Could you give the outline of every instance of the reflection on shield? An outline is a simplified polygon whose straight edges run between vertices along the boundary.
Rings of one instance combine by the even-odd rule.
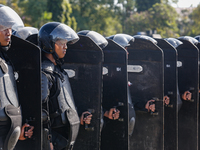
[[[8,55],[12,62],[14,66],[15,71],[18,73],[17,85],[19,100],[22,109],[22,113],[23,123],[28,123],[33,126],[34,126],[34,133],[31,139],[28,139],[24,141],[19,141],[17,145],[16,144],[16,149],[18,150],[24,149],[37,150],[41,149],[41,130],[42,126],[41,117],[41,72],[41,53],[39,48],[33,44],[31,44],[31,43],[14,36],[12,36],[12,42],[11,47],[8,52]],[[17,73],[16,76],[17,78]]]
[[[80,126],[79,133],[74,146],[74,150],[98,150],[100,146],[100,132],[101,110],[101,104],[102,82],[102,66],[103,52],[89,37],[80,35],[80,40],[72,45],[68,45],[67,53],[64,59],[64,65],[61,67],[66,70],[69,76],[69,81],[71,85],[73,97],[74,97],[75,105],[77,109],[80,116],[84,111],[88,111],[92,113],[92,117],[91,124],[89,125]]]
[[[135,38],[135,41],[131,43],[130,47],[128,47],[129,56],[128,57],[128,66],[141,66],[143,71],[134,71],[134,67],[133,69],[128,71],[128,79],[132,84],[130,87],[130,91],[132,99],[136,112],[136,122],[133,134],[130,138],[130,150],[142,150],[146,149],[163,150],[164,148],[164,108],[163,104],[164,82],[164,70],[163,65],[164,63],[163,52],[157,45],[150,41],[145,39]],[[145,106],[148,100],[152,100],[151,99],[155,100],[155,105],[156,109],[155,112],[148,112],[145,110]]]
[[[110,110],[110,108],[115,108],[119,110],[120,110],[120,115],[119,119],[115,120],[107,119],[109,118],[104,117],[104,126],[102,130],[101,145],[101,150],[117,150],[128,149],[128,116],[127,93],[127,54],[124,48],[123,48],[116,43],[111,40],[107,39],[108,41],[108,46],[103,49],[104,55],[104,62],[103,67],[104,65],[103,88],[103,96],[102,105],[104,110]]]

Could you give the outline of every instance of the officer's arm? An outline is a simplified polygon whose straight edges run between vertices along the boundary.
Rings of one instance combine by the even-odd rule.
[[[41,83],[42,95],[42,103],[43,103],[47,102],[50,91],[50,84],[46,74],[42,72],[42,79]]]

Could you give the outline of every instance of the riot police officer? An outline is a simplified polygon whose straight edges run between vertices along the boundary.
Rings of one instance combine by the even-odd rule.
[[[79,40],[78,35],[68,26],[64,24],[57,22],[51,22],[42,26],[39,31],[39,45],[42,51],[42,93],[43,113],[44,135],[47,135],[44,141],[43,149],[54,149],[58,150],[67,149],[72,149],[78,133],[80,122],[82,126],[84,123],[90,124],[90,122],[92,115],[88,112],[82,113],[80,120],[75,106],[75,105],[69,81],[68,76],[64,69],[60,68],[63,63],[63,58],[66,54],[67,44],[73,44]],[[90,115],[84,118],[84,114],[89,113]],[[50,144],[46,143],[50,142]]]
[[[18,97],[16,85],[14,74],[14,71],[11,60],[7,57],[6,51],[8,51],[11,45],[11,41],[12,29],[13,28],[17,29],[19,26],[23,27],[23,23],[20,18],[16,13],[15,11],[8,7],[3,5],[0,5],[0,69],[0,104],[0,149],[8,150],[12,150],[15,146],[18,140],[18,139],[23,140],[27,139],[24,137],[24,131],[25,127],[30,127],[30,129],[29,130],[25,132],[25,136],[26,136],[30,139],[33,133],[33,127],[27,124],[24,124],[21,129],[22,118],[21,114],[21,110],[19,106],[19,102]]]

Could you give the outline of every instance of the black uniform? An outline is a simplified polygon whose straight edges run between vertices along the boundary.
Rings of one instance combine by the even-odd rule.
[[[75,139],[79,129],[79,125],[80,123],[79,119],[75,106],[71,89],[67,74],[59,65],[55,65],[47,58],[43,56],[42,65],[42,95],[43,107],[44,111],[48,113],[49,114],[50,120],[48,120],[48,116],[46,122],[44,119],[44,128],[48,128],[50,132],[51,135],[52,133],[52,142],[56,150],[59,149],[59,150],[63,149],[67,147],[73,146]]]

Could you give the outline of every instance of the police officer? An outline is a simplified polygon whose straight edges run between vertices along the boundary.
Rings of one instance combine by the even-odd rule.
[[[12,28],[18,29],[16,28],[23,25],[23,23],[18,15],[10,8],[6,6],[2,5],[0,5],[0,69],[0,123],[0,149],[8,150],[12,150],[15,146],[18,140],[18,139],[23,140],[27,139],[23,136],[25,135],[30,139],[33,133],[33,127],[27,124],[25,124],[21,127],[22,120],[21,111],[19,106],[19,102],[18,98],[16,85],[12,63],[7,56],[6,51],[8,51],[11,45],[11,42]],[[30,129],[24,133],[25,126],[26,127],[30,127]]]
[[[73,44],[79,40],[78,35],[68,26],[64,24],[57,22],[51,22],[42,26],[39,31],[39,45],[42,51],[42,92],[43,114],[44,134],[47,135],[45,140],[44,141],[43,149],[69,150],[73,149],[73,146],[77,136],[80,124],[80,122],[82,126],[84,123],[90,124],[91,119],[92,115],[88,112],[82,113],[80,120],[75,106],[75,105],[69,81],[67,73],[60,66],[64,63],[62,58],[66,55],[67,44]],[[84,114],[90,114],[84,118]],[[47,144],[48,143],[47,138],[51,144]],[[45,133],[49,131],[48,135]],[[50,147],[46,146],[50,145]]]

